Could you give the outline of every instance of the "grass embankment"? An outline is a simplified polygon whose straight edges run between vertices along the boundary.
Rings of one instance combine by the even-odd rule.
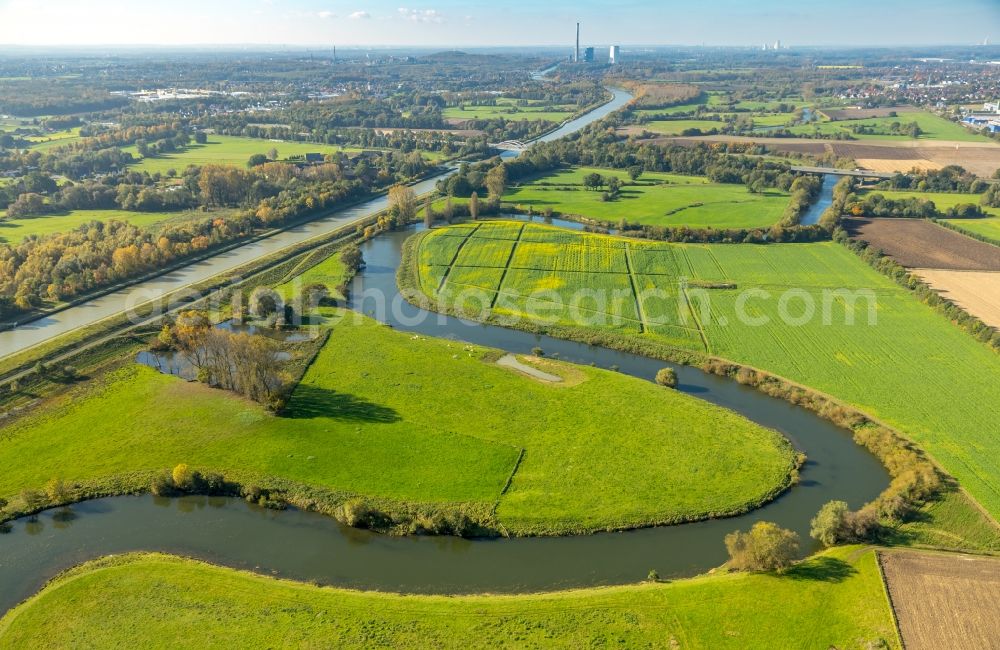
[[[684,580],[668,584],[652,584],[519,596],[406,596],[318,587],[222,568],[191,560],[156,554],[138,554],[95,561],[69,571],[0,620],[0,648],[129,647],[402,647],[418,648],[655,646],[690,648],[899,648],[895,630],[873,551],[852,547],[826,552],[790,569],[783,577],[770,574],[728,574]]]
[[[911,520],[898,527],[891,537],[892,542],[901,544],[987,553],[1000,553],[1000,529],[995,522],[991,521],[961,492],[957,490],[949,490],[935,500],[924,505]]]
[[[0,494],[14,498],[23,487],[39,488],[54,476],[78,483],[94,494],[147,488],[151,474],[184,461],[193,467],[219,471],[242,484],[308,486],[300,491],[329,511],[354,494],[372,498],[380,508],[402,503],[461,509],[488,526],[496,521],[514,534],[557,534],[670,523],[745,511],[772,497],[787,485],[795,458],[786,440],[728,411],[653,384],[608,371],[551,362],[546,371],[574,378],[564,384],[546,384],[493,364],[495,350],[403,334],[354,314],[333,327],[332,336],[309,368],[281,418],[228,393],[131,366],[60,397],[0,430],[0,462],[10,469],[0,476]]]
[[[707,353],[766,371],[833,396],[891,425],[922,446],[995,517],[1000,516],[1000,425],[996,405],[1000,404],[1000,357],[837,243],[748,245],[668,244],[573,232],[538,225],[500,222],[490,227],[508,231],[470,236],[455,260],[446,256],[476,225],[470,224],[435,231],[421,240],[418,255],[420,284],[427,295],[453,305],[461,285],[477,287],[497,297],[493,317],[596,332],[606,337],[627,337],[630,348],[636,339]],[[600,305],[585,294],[578,304],[591,310],[577,310],[585,315],[609,315],[611,305],[620,305],[618,322],[607,316],[603,324],[582,321],[567,302],[578,288],[623,290],[625,298]],[[663,293],[645,298],[639,308],[631,290],[658,289]],[[508,245],[513,251],[508,263],[495,249]],[[853,325],[846,315],[850,303],[856,304]],[[812,317],[801,319],[807,304],[813,307]],[[868,304],[874,305],[874,320],[870,322]],[[440,294],[435,290],[449,271]],[[538,288],[551,293],[531,295]]]
[[[778,222],[788,202],[788,194],[772,188],[760,195],[750,193],[744,185],[713,183],[702,177],[646,172],[633,184],[625,171],[582,167],[546,175],[510,189],[504,194],[503,201],[540,212],[549,209],[562,214],[579,216],[616,223],[622,219],[635,223],[663,226],[699,228],[766,228]],[[592,172],[605,177],[615,176],[626,183],[617,199],[605,201],[601,198],[606,188],[591,190],[584,187],[584,177]]]

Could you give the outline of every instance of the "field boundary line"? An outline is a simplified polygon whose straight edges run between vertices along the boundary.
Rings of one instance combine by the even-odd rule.
[[[631,251],[629,243],[627,241],[624,248],[625,258],[626,269],[629,277],[633,295],[635,302],[640,324],[640,334],[646,333],[648,329],[647,321],[642,303],[640,299],[632,264],[631,259]]]
[[[875,550],[875,558],[877,570],[879,575],[883,593],[889,608],[890,616],[892,620],[897,642],[898,642],[901,649],[905,650],[906,646],[902,635],[888,583],[883,569],[882,560],[883,550]]]
[[[503,497],[509,490],[512,485],[515,476],[520,467],[526,452],[525,448],[519,448],[519,453],[511,472],[508,477],[495,502],[491,512],[495,519],[497,510]],[[498,526],[506,537],[510,537],[509,531],[497,520]]]
[[[710,355],[712,354],[710,346],[702,325],[697,315],[696,310],[693,309],[686,284],[682,289],[682,294],[684,297],[685,304],[697,327],[697,330],[701,338],[706,351]]]
[[[444,287],[450,274],[451,270],[455,264],[460,253],[473,234],[479,229],[480,225],[478,223],[474,228],[467,233],[457,248],[451,260],[447,266],[445,272],[442,276],[441,280],[437,289],[438,294],[440,294]]]
[[[511,248],[506,262],[504,266],[492,300],[489,306],[490,311],[494,308],[499,297],[501,295],[502,287],[514,256],[522,237],[526,224],[522,223],[520,228]]]

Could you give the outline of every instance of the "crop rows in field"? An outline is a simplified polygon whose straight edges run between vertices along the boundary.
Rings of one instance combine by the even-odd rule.
[[[690,318],[677,282],[665,282],[662,289],[646,274],[679,275],[671,249],[633,248],[622,239],[609,237],[580,238],[578,234],[552,228],[509,222],[485,222],[474,228],[435,230],[423,240],[420,252],[422,281],[426,292],[467,310],[482,308],[484,294],[497,315],[579,327],[598,327],[636,334],[649,330],[678,345],[699,346],[702,338],[695,321]],[[455,260],[450,266],[437,264],[450,256]],[[630,268],[630,254],[636,257],[636,268]]]
[[[471,236],[475,238],[483,238],[505,240],[515,240],[519,239],[523,224],[512,222],[501,221],[497,222],[482,222],[478,227],[471,231]]]
[[[499,284],[495,313],[542,321],[535,308],[555,304],[547,321],[647,336],[680,347],[699,350],[765,370],[829,394],[895,426],[920,445],[995,517],[1000,515],[1000,357],[836,243],[782,244],[668,244],[573,232],[528,223],[523,232],[510,265]],[[581,291],[632,291],[635,301],[601,305],[578,298],[575,314],[565,303]],[[590,324],[573,320],[588,309],[620,313],[621,320]]]

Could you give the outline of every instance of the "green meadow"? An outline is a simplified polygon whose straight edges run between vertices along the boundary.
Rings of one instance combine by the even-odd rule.
[[[0,220],[0,243],[16,244],[31,235],[43,236],[61,232],[67,232],[92,221],[107,222],[113,220],[127,222],[144,229],[155,229],[169,222],[181,222],[191,220],[203,220],[211,216],[223,216],[236,211],[227,210],[208,213],[194,211],[170,212],[136,212],[112,209],[114,210],[75,210],[60,214],[18,219]]]
[[[364,150],[356,147],[345,147],[304,142],[279,141],[236,136],[210,135],[206,144],[190,144],[183,151],[141,159],[134,147],[126,147],[122,150],[129,152],[140,161],[132,167],[137,170],[164,174],[171,169],[175,170],[178,174],[191,164],[199,166],[208,164],[244,166],[253,154],[266,154],[272,147],[278,151],[278,161],[311,153],[331,154],[344,153],[349,156]],[[440,159],[440,154],[424,152],[424,156],[434,160]]]
[[[635,223],[663,226],[700,228],[766,228],[779,221],[788,203],[788,194],[777,190],[769,190],[762,194],[751,194],[744,185],[713,183],[702,177],[646,172],[633,184],[625,171],[583,167],[549,174],[511,188],[504,194],[503,201],[540,212],[548,208],[564,214],[581,216],[616,223],[622,219]],[[597,173],[605,177],[614,176],[625,182],[618,199],[603,201],[604,188],[594,191],[583,186],[583,178],[590,173]]]
[[[441,115],[446,119],[468,120],[477,119],[497,119],[501,118],[513,121],[546,121],[560,123],[572,117],[578,110],[577,106],[569,105],[555,105],[533,100],[528,102],[528,106],[519,106],[511,99],[499,98],[496,106],[487,106],[466,104],[444,108]]]
[[[895,200],[913,198],[932,201],[939,210],[943,211],[962,204],[970,204],[978,206],[985,212],[995,217],[1000,217],[1000,208],[984,206],[980,203],[983,195],[979,194],[931,192],[872,189],[859,192],[859,195],[863,197],[867,195],[880,194],[889,199]],[[974,220],[954,220],[962,222]]]
[[[691,129],[698,129],[704,132],[709,131],[713,129],[720,130],[726,125],[725,121],[701,119],[681,119],[679,120],[664,120],[652,121],[639,125],[639,128],[646,130],[659,135],[673,136],[680,135],[685,131]]]
[[[449,259],[438,239],[461,240],[470,230],[437,229],[420,241],[419,261],[423,292],[452,302],[461,292],[451,282],[482,286],[495,300],[494,318],[590,327],[703,352],[763,369],[841,399],[894,426],[921,445],[994,516],[1000,515],[1000,429],[995,405],[1000,404],[1000,357],[856,257],[845,247],[832,242],[805,244],[668,244],[575,232],[527,223],[511,243],[512,254],[503,268],[489,269],[504,255],[478,250],[497,243],[487,236],[469,236],[457,259]],[[581,295],[579,288],[619,290]],[[702,289],[698,286],[732,286],[736,288]]]
[[[402,333],[350,312],[337,325],[280,416],[226,392],[183,381],[134,364],[72,390],[4,428],[0,444],[0,495],[13,498],[23,487],[40,487],[53,477],[96,485],[127,485],[130,477],[185,463],[247,481],[278,477],[300,485],[403,503],[457,505],[478,513],[495,511],[496,519],[514,534],[555,534],[668,523],[742,510],[769,497],[787,483],[795,459],[785,439],[731,412],[677,392],[613,372],[546,361],[546,371],[566,378],[560,383],[543,382],[493,363],[498,354],[488,349]]]
[[[1000,241],[1000,215],[987,218],[979,219],[961,219],[945,220],[945,221],[970,232],[978,234],[996,241]],[[994,207],[993,211],[997,211]]]
[[[410,596],[313,586],[210,565],[193,560],[157,554],[135,554],[97,560],[67,572],[0,620],[0,648],[131,647],[155,648],[302,647],[370,648],[375,647],[440,648],[501,647],[581,648],[586,647],[676,647],[696,649],[832,648],[855,649],[900,647],[873,550],[849,546],[822,553],[781,574],[721,574],[673,582],[515,596]]]
[[[982,142],[991,141],[987,137],[979,134],[957,123],[927,112],[918,111],[914,112],[900,112],[897,117],[892,117],[820,122],[792,127],[788,130],[795,135],[809,136],[814,134],[831,135],[842,133],[849,135],[859,140],[893,140],[902,141],[914,139],[905,135],[855,134],[851,127],[858,126],[874,127],[879,130],[886,130],[894,122],[905,124],[916,122],[923,132],[918,139],[969,142]]]

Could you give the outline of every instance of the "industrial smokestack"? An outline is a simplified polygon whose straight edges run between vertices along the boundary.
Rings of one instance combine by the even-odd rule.
[[[574,62],[580,62],[580,24],[578,21],[576,24],[576,42],[574,58]]]

